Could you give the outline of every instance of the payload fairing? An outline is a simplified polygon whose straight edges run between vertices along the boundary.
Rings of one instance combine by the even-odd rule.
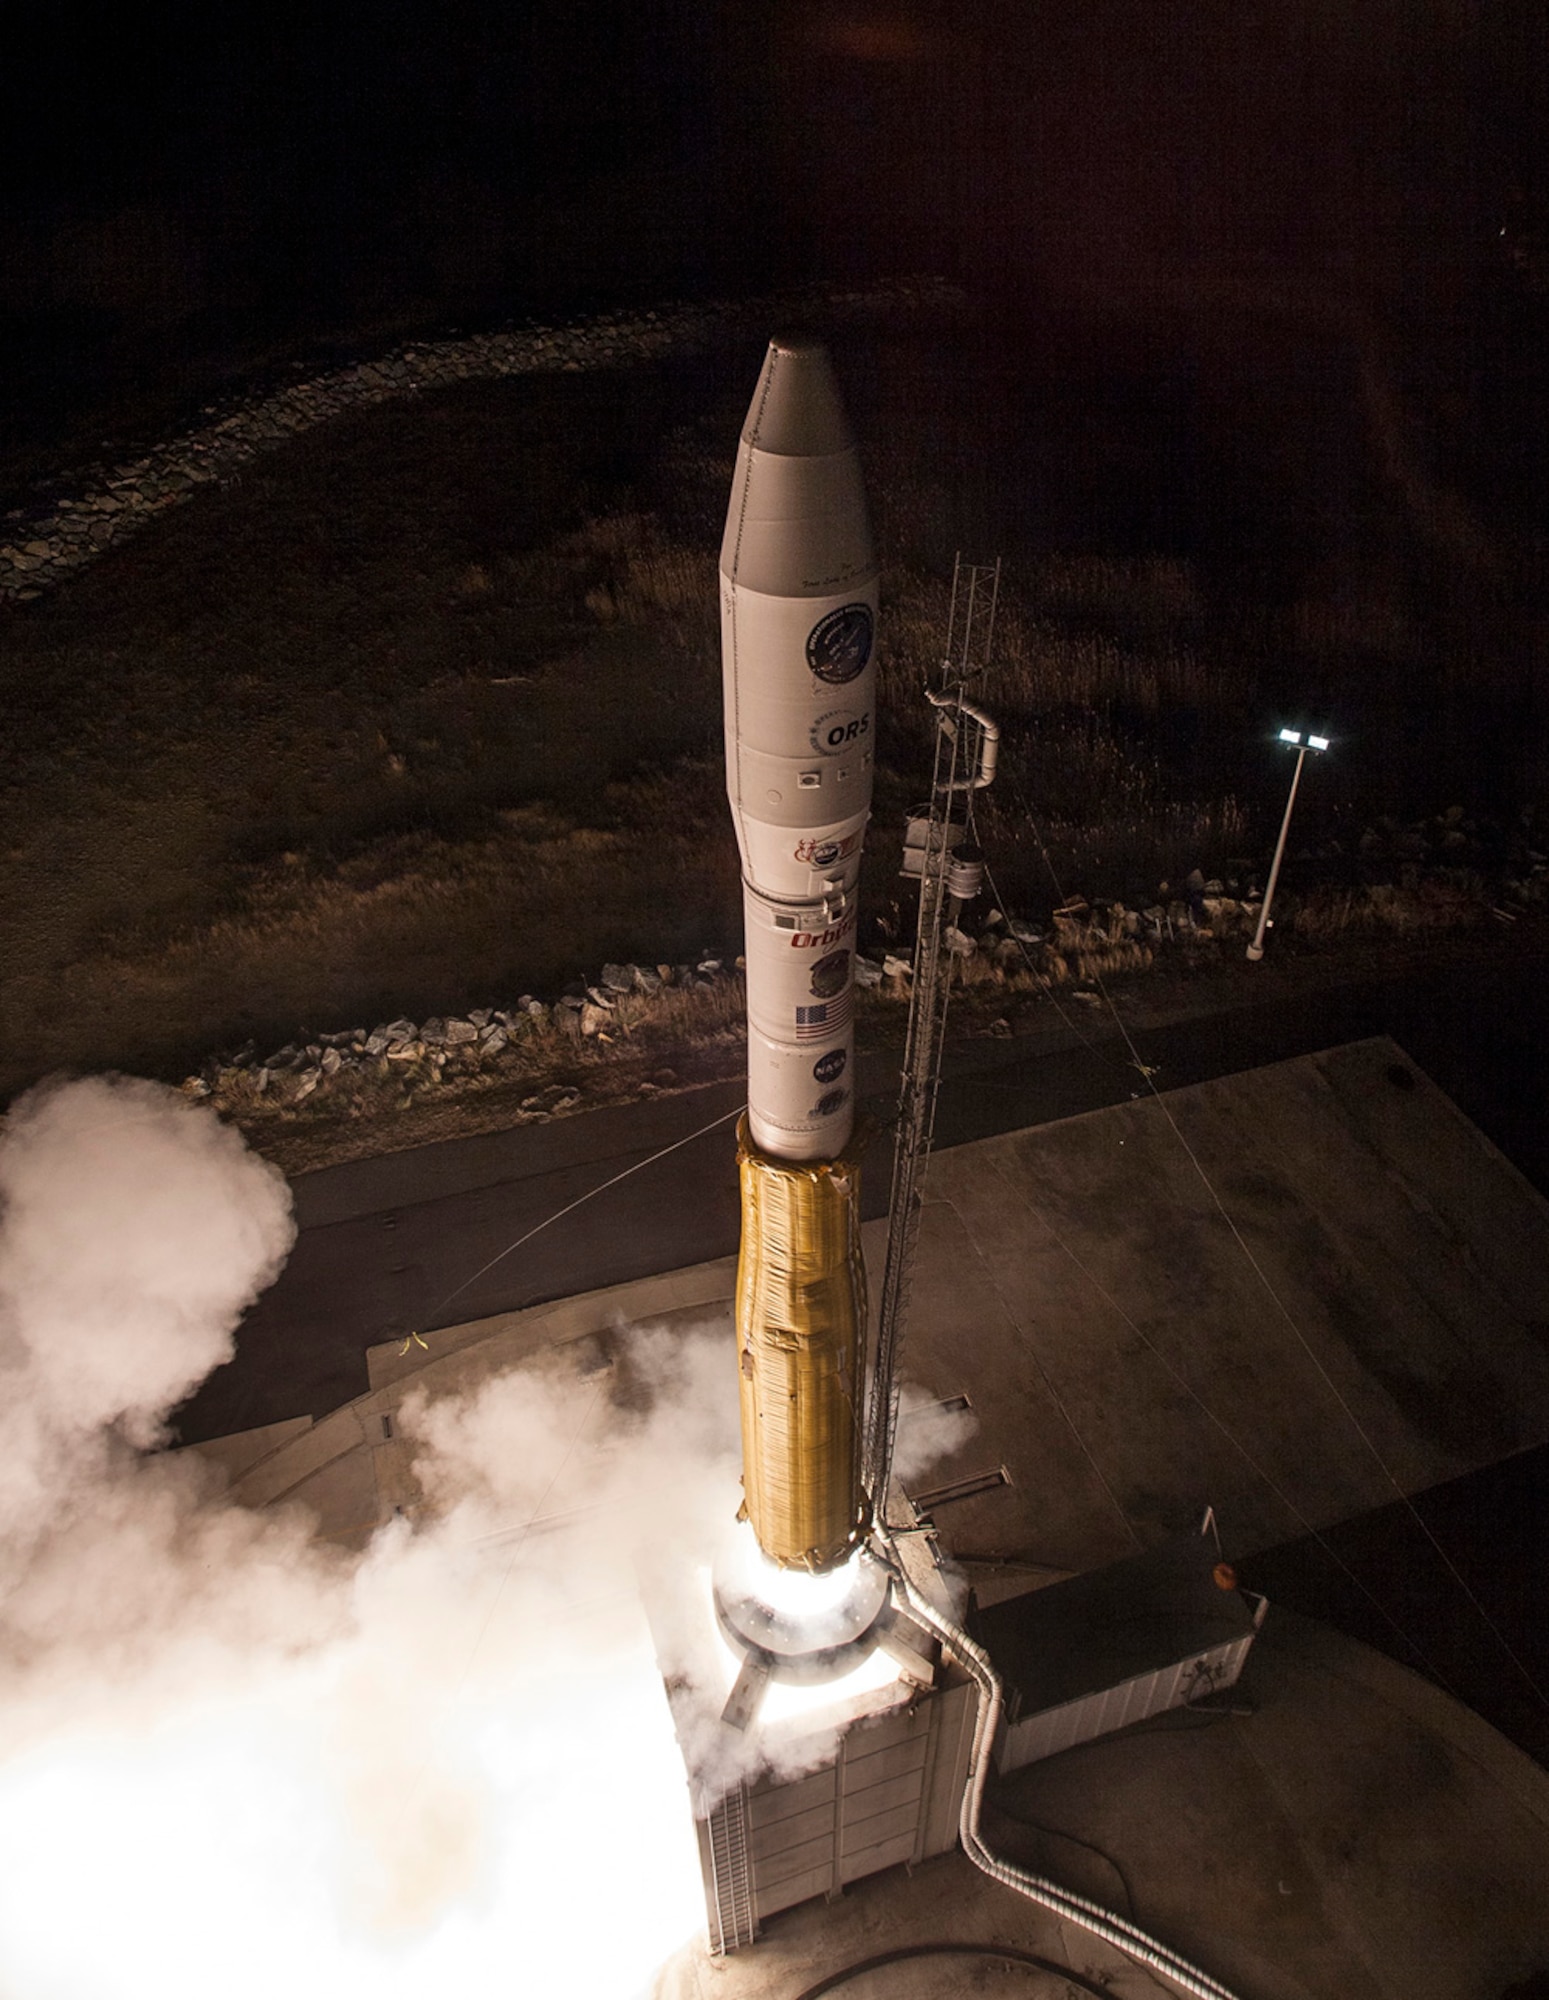
[[[746,1509],[762,1552],[780,1566],[828,1571],[855,1553],[866,1526],[858,1454],[866,1326],[855,1127],[853,1004],[858,882],[873,782],[877,569],[855,447],[825,348],[812,341],[772,340],[741,437],[720,562],[728,792],[743,860],[749,1060],[748,1109],[739,1137],[743,1221],[737,1302]]]

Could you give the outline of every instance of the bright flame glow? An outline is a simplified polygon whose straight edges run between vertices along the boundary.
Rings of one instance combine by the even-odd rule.
[[[319,1545],[302,1510],[247,1511],[226,1501],[196,1458],[150,1454],[166,1411],[228,1354],[239,1314],[276,1273],[294,1239],[286,1187],[227,1127],[154,1084],[91,1079],[33,1093],[12,1107],[0,1136],[0,1866],[0,1996],[12,2000],[265,2000],[279,1992],[379,2000],[504,1993],[620,2000],[647,1993],[660,1963],[704,1928],[704,1904],[685,1768],[657,1661],[672,1673],[697,1781],[711,1792],[757,1772],[763,1751],[719,1722],[734,1673],[710,1608],[710,1563],[737,1506],[737,1389],[723,1336],[638,1335],[619,1345],[615,1367],[581,1379],[557,1353],[438,1401],[410,1396],[397,1412],[424,1504],[418,1526],[396,1520],[358,1557]],[[796,1755],[812,1768],[837,1701],[889,1684],[895,1669],[880,1650],[846,1683],[772,1691],[769,1714],[798,1722]],[[845,1582],[774,1575],[807,1602]],[[650,1579],[651,1633],[641,1612],[642,1574]]]
[[[772,1680],[767,1689],[760,1710],[760,1723],[771,1726],[803,1721],[817,1727],[830,1718],[828,1713],[867,1694],[899,1686],[902,1693],[900,1672],[890,1657],[878,1646],[852,1672],[835,1681],[810,1686]]]
[[[382,1636],[365,1633],[322,1667],[273,1668],[241,1701],[205,1701],[144,1731],[65,1735],[9,1767],[0,1782],[0,1854],[7,1884],[0,1926],[0,1984],[7,1995],[112,2000],[220,1992],[247,2000],[289,1989],[343,1996],[509,1991],[611,1997],[647,1991],[654,1967],[703,1925],[703,1899],[682,1767],[649,1643],[620,1634],[567,1675],[532,1658],[504,1692],[487,1681],[466,1701],[446,1685],[422,1689],[421,1727],[402,1741],[373,1731],[369,1747],[376,1769],[339,1769],[339,1738],[360,1729],[344,1709]],[[609,1923],[590,1924],[597,1868],[609,1875]],[[605,1852],[610,1827],[629,1835],[630,1865],[612,1868]]]
[[[836,1727],[841,1709],[864,1695],[896,1687],[903,1693],[902,1677],[896,1664],[880,1646],[875,1648],[848,1674],[829,1681],[807,1684],[770,1680],[759,1703],[757,1728],[809,1725],[815,1733]],[[698,1569],[697,1584],[706,1629],[714,1629],[718,1642],[719,1674],[707,1683],[707,1696],[723,1707],[742,1665],[742,1656],[722,1632],[714,1611],[714,1582],[710,1565]],[[844,1567],[853,1575],[854,1562]],[[807,1583],[823,1581],[805,1576]]]
[[[737,1529],[734,1551],[727,1568],[728,1581],[777,1612],[794,1619],[815,1618],[842,1604],[855,1585],[861,1560],[859,1549],[838,1568],[816,1575],[801,1569],[783,1567],[770,1560],[760,1547],[751,1526],[744,1522]]]
[[[648,1991],[658,1964],[704,1927],[704,1903],[685,1772],[641,1606],[637,1562],[649,1554],[668,1577],[691,1574],[736,1503],[736,1384],[721,1341],[643,1336],[620,1351],[632,1393],[615,1401],[610,1371],[583,1380],[556,1358],[398,1413],[425,1501],[422,1527],[396,1521],[358,1558],[317,1545],[301,1512],[250,1513],[223,1499],[197,1460],[136,1452],[124,1439],[154,1440],[162,1412],[228,1352],[231,1327],[290,1247],[288,1192],[230,1130],[157,1086],[92,1080],[23,1099],[0,1139],[0,1872],[0,1995],[16,2000],[268,2000],[279,1991],[376,2000],[501,1992],[615,2000]],[[568,1508],[568,1517],[539,1534],[524,1525]]]

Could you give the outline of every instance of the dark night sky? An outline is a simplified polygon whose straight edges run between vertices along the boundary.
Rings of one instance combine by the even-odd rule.
[[[83,398],[106,405],[156,371],[239,372],[282,350],[430,325],[926,268],[1020,299],[1118,300],[1187,290],[1369,296],[1408,319],[1454,312],[1504,263],[1498,234],[1515,186],[1539,174],[1549,19],[1535,0],[1061,0],[772,0],[686,0],[603,10],[554,0],[455,7],[205,9],[167,20],[146,9],[7,9],[0,88],[0,353],[16,422],[38,432]]]

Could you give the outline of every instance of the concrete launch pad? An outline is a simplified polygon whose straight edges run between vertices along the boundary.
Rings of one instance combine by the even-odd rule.
[[[1240,1687],[1258,1708],[1252,1716],[1173,1715],[1027,1768],[998,1783],[985,1826],[1000,1851],[1133,1918],[1248,2000],[1500,2000],[1508,1986],[1549,1964],[1549,1916],[1542,1892],[1549,1868],[1549,1776],[1465,1709],[1381,1655],[1273,1608]],[[982,1876],[959,1851],[861,1883],[837,1902],[813,1901],[772,1921],[759,1945],[720,1962],[687,1948],[666,1968],[653,2000],[797,2000],[827,1976],[877,1955],[935,1943],[1006,1944],[1079,1971],[1121,2000],[1156,2000],[1177,1990]],[[990,1958],[929,1957],[892,1963],[839,1987],[844,2000],[943,2000],[970,1993],[1064,1997],[1064,1982]]]
[[[938,1153],[931,1167],[904,1371],[921,1405],[901,1434],[966,1401],[975,1433],[903,1483],[986,1603],[1155,1545],[1214,1505],[1233,1559],[1340,1521],[1549,1440],[1549,1207],[1392,1042],[1380,1038]],[[1549,1962],[1549,1777],[1460,1705],[1386,1659],[1273,1607],[1242,1684],[1258,1713],[1213,1719],[1188,1711],[1048,1760],[1005,1779],[988,1831],[1009,1853],[1136,1917],[1252,2000],[1331,1995],[1486,2000]],[[411,1382],[437,1394],[468,1388],[536,1352],[573,1343],[605,1345],[620,1323],[728,1327],[734,1267],[729,1258],[436,1334],[372,1351],[369,1393],[317,1423],[278,1426],[212,1447],[248,1505],[298,1498],[316,1508],[322,1533],[353,1545],[418,1497],[393,1413]],[[987,1881],[956,1853],[780,1915],[761,1944],[724,1963],[690,1951],[666,1976],[661,2000],[796,1994],[839,1966],[913,1941],[1010,1942],[1081,1969],[1113,1972],[1115,1995],[1159,1992],[1156,1983]],[[974,1990],[967,1961],[920,1959],[845,1985],[860,2000]],[[869,1225],[868,1253],[880,1268],[882,1225]]]
[[[910,1485],[959,1561],[984,1553],[1009,1570],[1004,1595],[1038,1577],[1079,1573],[1192,1526],[1210,1502],[1234,1559],[1376,1507],[1411,1493],[1549,1440],[1549,1206],[1390,1040],[1379,1038],[937,1153],[931,1165],[904,1373],[921,1405],[966,1398],[976,1424],[972,1438]],[[537,1352],[639,1322],[728,1327],[735,1259],[727,1258],[481,1321],[370,1350],[370,1392],[314,1424],[301,1419],[196,1449],[220,1461],[250,1505],[295,1497],[315,1507],[325,1536],[358,1541],[414,1495],[391,1414],[411,1380],[435,1393],[465,1388]],[[879,1271],[885,1225],[867,1224],[867,1256]],[[989,1564],[975,1578],[983,1602],[998,1593]]]

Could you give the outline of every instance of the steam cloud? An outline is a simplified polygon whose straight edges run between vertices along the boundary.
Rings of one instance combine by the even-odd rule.
[[[190,1454],[155,1453],[169,1409],[226,1356],[240,1312],[275,1275],[294,1237],[285,1182],[210,1115],[145,1082],[96,1079],[36,1091],[14,1108],[0,1143],[0,1984],[6,2000],[121,2000],[189,1995],[512,1993],[618,1996],[647,1990],[653,1968],[704,1922],[683,1771],[639,1604],[638,1553],[679,1563],[736,1507],[734,1383],[708,1342],[635,1341],[620,1366],[586,1377],[556,1362],[501,1379],[463,1400],[406,1405],[402,1425],[417,1438],[427,1523],[394,1523],[357,1559],[315,1544],[305,1514],[237,1509]]]
[[[736,1384],[721,1339],[631,1335],[592,1373],[557,1354],[456,1399],[411,1394],[398,1413],[427,1505],[415,1525],[395,1520],[358,1558],[317,1543],[305,1512],[239,1509],[196,1455],[161,1452],[167,1412],[231,1351],[236,1321],[281,1266],[295,1236],[285,1182],[210,1114],[145,1081],[94,1079],[39,1089],[14,1107],[0,1140],[0,1989],[9,2000],[179,2000],[218,1987],[224,1996],[501,1994],[612,2000],[649,1991],[655,1968],[704,1924],[686,1781],[656,1663],[707,1691],[703,1714],[686,1732],[700,1775],[718,1784],[743,1772],[753,1748],[718,1723],[725,1667],[684,1599],[737,1512]]]
[[[892,1463],[893,1474],[908,1490],[934,1465],[958,1452],[977,1431],[977,1419],[969,1407],[951,1408],[934,1398],[928,1390],[906,1380],[900,1384],[898,1425]]]

